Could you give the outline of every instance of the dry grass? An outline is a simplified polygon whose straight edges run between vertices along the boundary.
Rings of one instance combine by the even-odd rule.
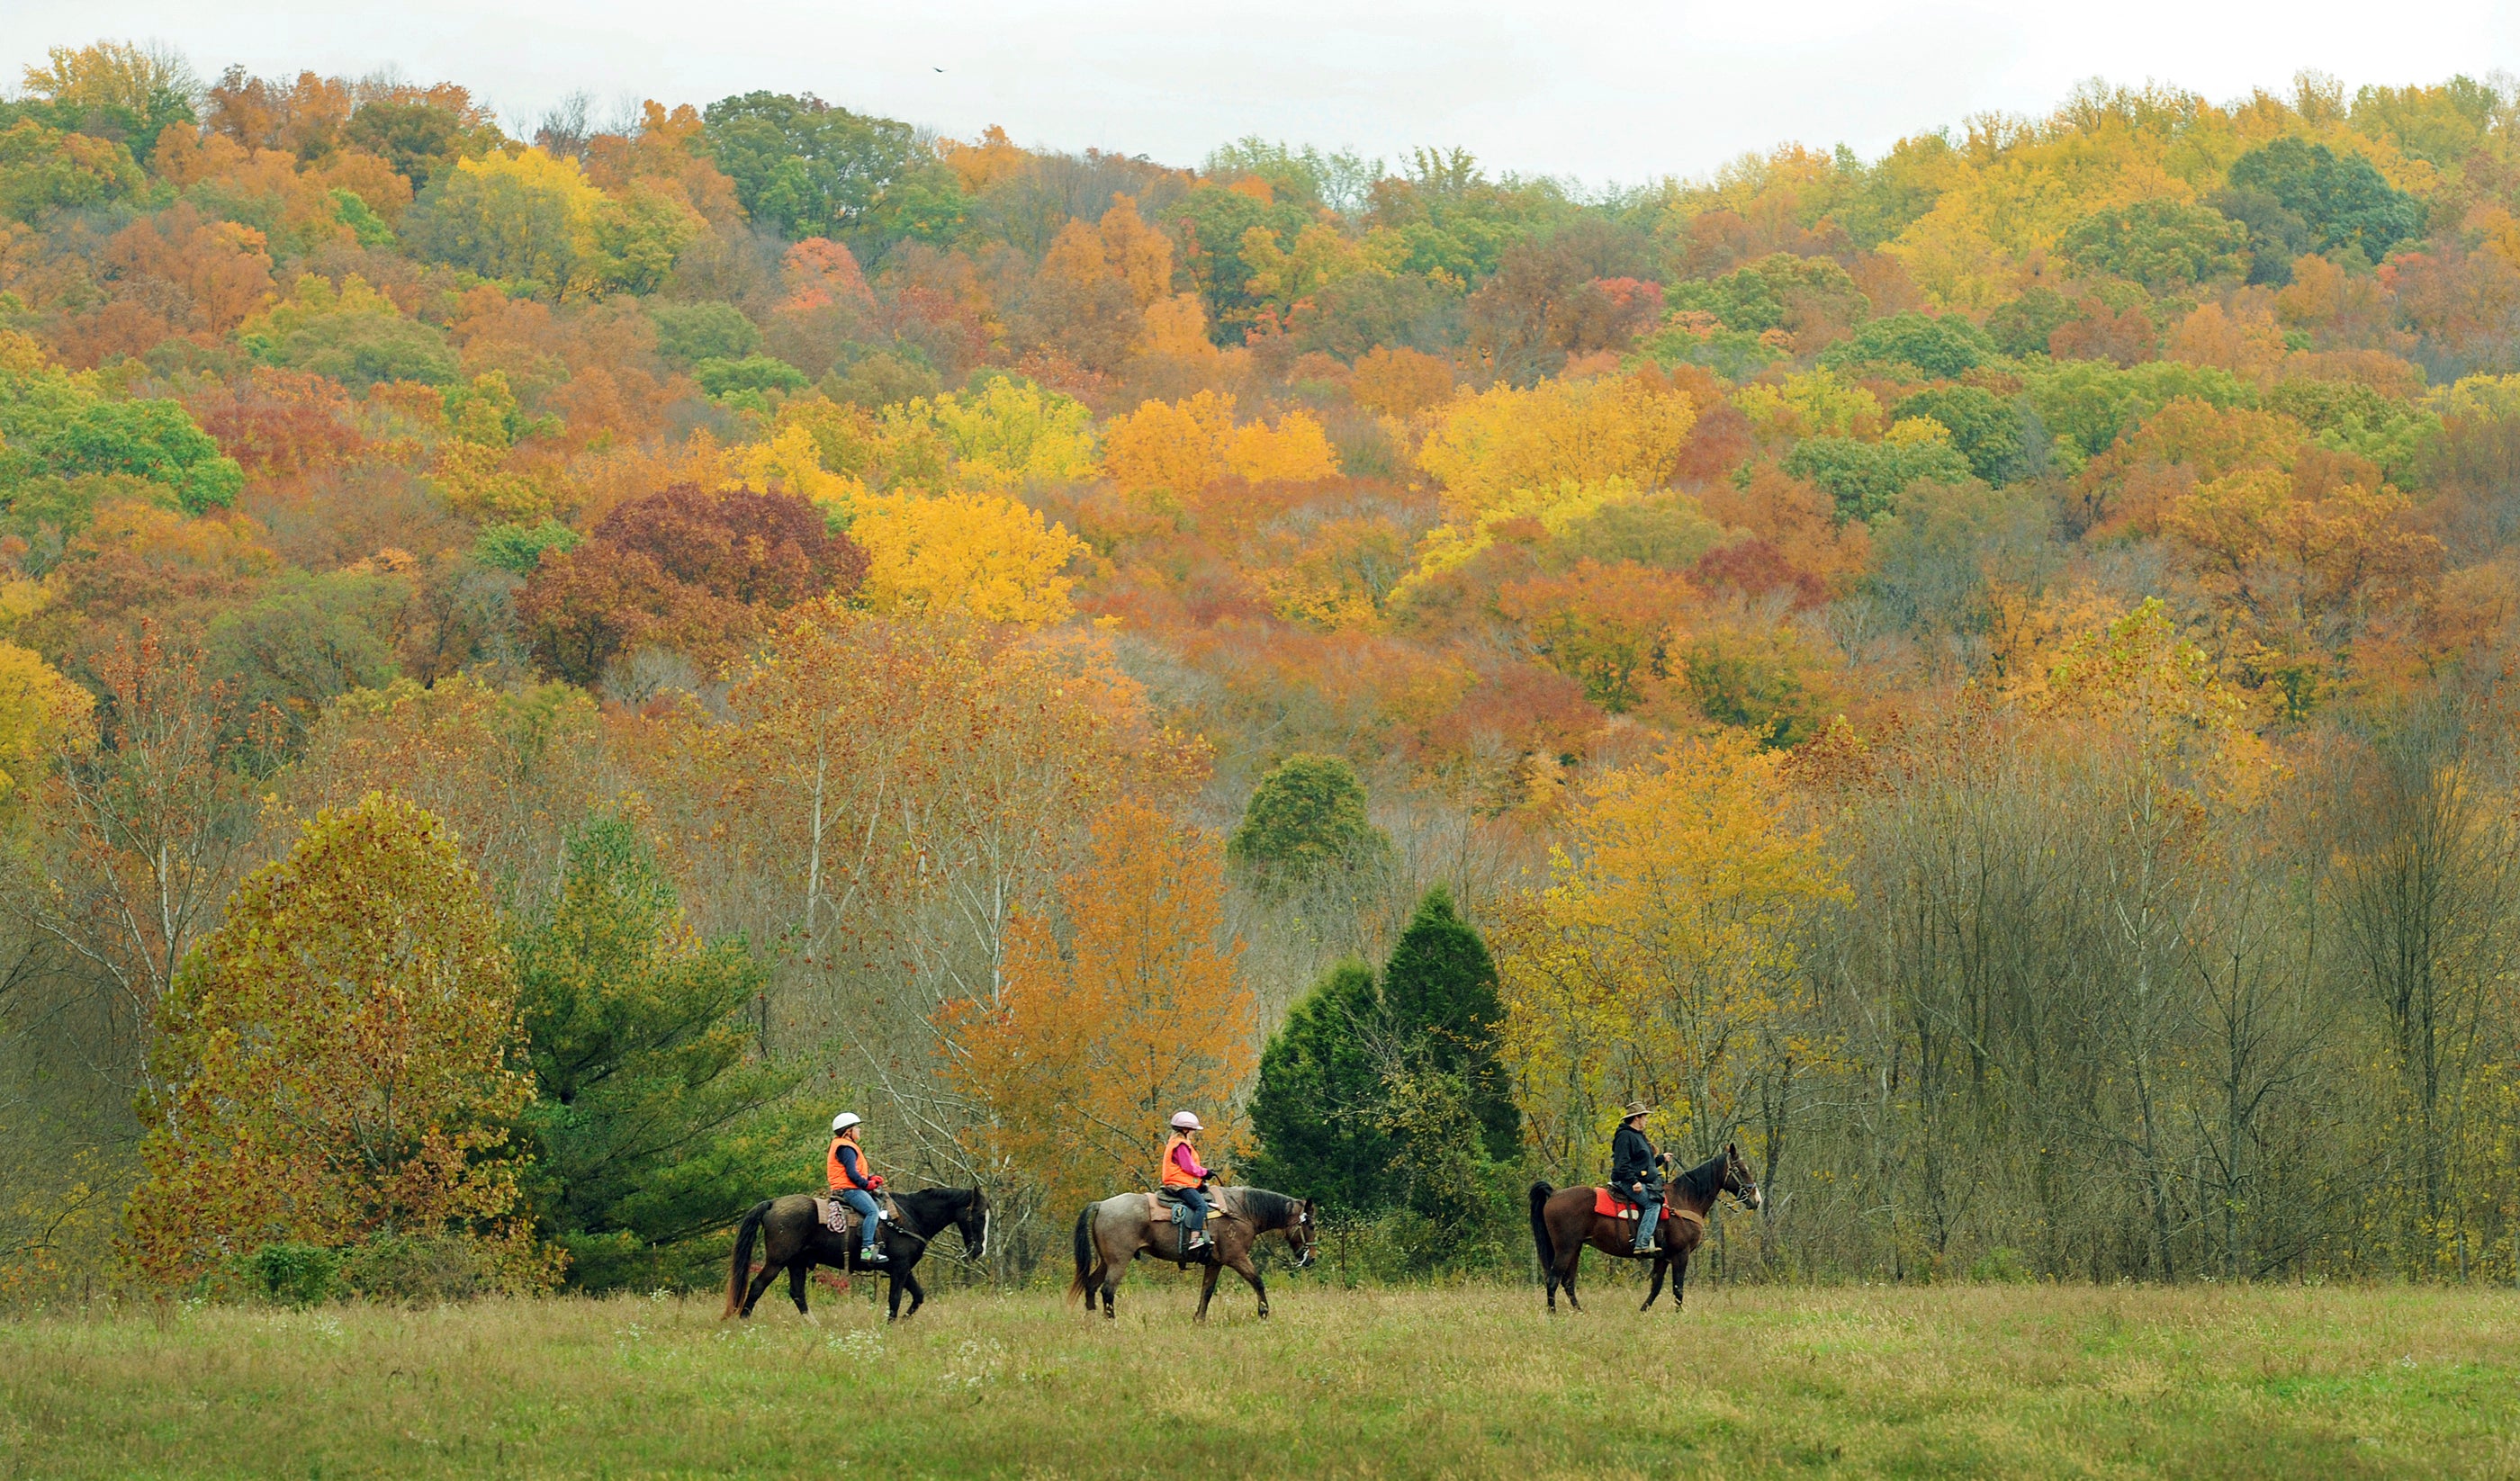
[[[715,1301],[646,1299],[478,1304],[433,1311],[192,1309],[37,1319],[0,1324],[0,1453],[12,1476],[497,1476],[801,1475],[1579,1476],[1825,1474],[2187,1476],[2520,1475],[2520,1298],[2506,1292],[2388,1289],[1700,1288],[1684,1316],[1636,1313],[1629,1290],[1598,1285],[1591,1312],[1548,1318],[1527,1289],[1336,1291],[1281,1279],[1272,1322],[1254,1322],[1245,1292],[1220,1293],[1220,1319],[1194,1330],[1185,1288],[1139,1272],[1111,1327],[1038,1294],[944,1293],[914,1322],[889,1329],[867,1304],[820,1293],[815,1323],[767,1303],[748,1325],[719,1323]]]

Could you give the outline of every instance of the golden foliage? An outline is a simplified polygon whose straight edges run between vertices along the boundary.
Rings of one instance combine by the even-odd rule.
[[[1435,415],[1418,459],[1420,466],[1443,481],[1450,506],[1464,518],[1502,508],[1518,490],[1621,478],[1649,490],[1665,483],[1698,415],[1688,396],[1632,377],[1579,381],[1544,381],[1527,389],[1504,385],[1448,403]]]
[[[934,496],[900,492],[859,496],[850,534],[867,552],[870,563],[862,595],[878,611],[961,612],[985,621],[1039,627],[1064,620],[1072,611],[1073,579],[1062,572],[1087,547],[1059,524],[1046,522],[1040,513],[1003,494],[960,492]]]
[[[1357,359],[1352,372],[1351,393],[1358,404],[1382,415],[1406,421],[1452,398],[1456,385],[1452,364],[1443,358],[1406,347],[1377,346]]]
[[[1118,801],[1095,820],[1088,865],[1059,882],[1057,934],[1043,916],[1025,915],[1011,928],[1002,987],[994,997],[952,1004],[939,1024],[955,1055],[950,1075],[988,1114],[971,1139],[984,1154],[1037,1186],[1060,1209],[1148,1182],[1173,1110],[1194,1108],[1206,1123],[1210,1165],[1235,1152],[1243,1137],[1234,1099],[1257,1066],[1259,1026],[1253,994],[1240,976],[1241,943],[1227,937],[1220,905],[1226,893],[1219,840],[1133,801]]]
[[[1669,1131],[1705,1150],[1787,1082],[1825,1066],[1833,1051],[1811,1031],[1814,1005],[1795,945],[1798,922],[1844,892],[1817,830],[1795,827],[1778,757],[1744,733],[1729,732],[1678,741],[1647,765],[1612,772],[1593,785],[1567,816],[1567,843],[1552,856],[1550,886],[1519,904],[1501,935],[1499,965],[1507,1015],[1499,1040],[1543,1152],[1574,1170],[1589,1169],[1625,1100],[1643,1098]]]

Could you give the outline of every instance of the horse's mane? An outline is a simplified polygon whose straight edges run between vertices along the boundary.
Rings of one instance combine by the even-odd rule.
[[[1244,1186],[1237,1190],[1237,1198],[1255,1228],[1268,1229],[1283,1227],[1288,1212],[1298,1200],[1274,1190]]]
[[[1711,1206],[1721,1184],[1728,1158],[1726,1153],[1719,1152],[1707,1161],[1681,1174],[1675,1181],[1679,1189],[1699,1206]]]
[[[894,1201],[924,1224],[934,1215],[940,1214],[948,1221],[961,1212],[979,1191],[976,1188],[934,1187],[914,1191],[894,1193]],[[943,1232],[943,1224],[936,1224],[933,1229],[920,1231],[923,1238],[927,1234]]]

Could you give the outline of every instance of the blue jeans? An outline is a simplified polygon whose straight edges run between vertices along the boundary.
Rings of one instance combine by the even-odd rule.
[[[1640,1205],[1640,1215],[1634,1249],[1642,1250],[1655,1242],[1663,1200],[1662,1187],[1658,1180],[1633,1185],[1626,1190],[1630,1198]]]
[[[835,1195],[857,1213],[861,1218],[862,1252],[872,1253],[879,1243],[878,1206],[870,1193],[859,1189],[845,1189],[836,1191]]]
[[[1201,1233],[1208,1214],[1208,1199],[1202,1188],[1175,1188],[1170,1191],[1190,1209],[1192,1217],[1188,1230],[1190,1235]]]

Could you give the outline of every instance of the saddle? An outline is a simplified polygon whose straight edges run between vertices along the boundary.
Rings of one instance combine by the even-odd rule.
[[[1615,1195],[1610,1189],[1598,1187],[1593,1189],[1595,1196],[1595,1214],[1633,1222],[1641,1217],[1641,1206]],[[1706,1221],[1705,1215],[1666,1201],[1662,1207],[1663,1216],[1703,1227]]]
[[[816,1196],[812,1199],[816,1206],[818,1221],[824,1229],[836,1235],[852,1236],[856,1231],[857,1217],[847,1203],[837,1197]],[[888,1192],[878,1192],[878,1220],[896,1227],[900,1226],[899,1211]]]
[[[1148,1192],[1149,1218],[1160,1220],[1168,1216],[1176,1223],[1188,1223],[1189,1205],[1174,1195],[1172,1189],[1157,1189]],[[1223,1188],[1210,1189],[1208,1215],[1210,1223],[1219,1218],[1239,1218],[1239,1212],[1225,1195]]]

